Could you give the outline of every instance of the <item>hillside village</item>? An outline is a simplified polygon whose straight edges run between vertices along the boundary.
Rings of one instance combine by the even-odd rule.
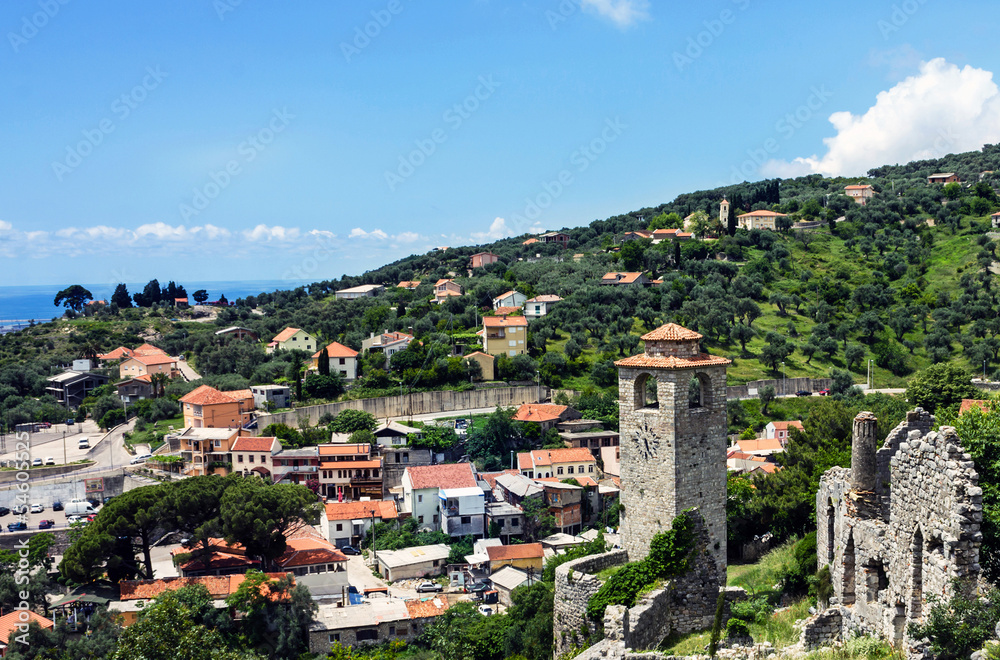
[[[682,195],[672,202],[576,227],[533,232],[477,247],[442,247],[357,276],[210,305],[153,280],[142,293],[68,303],[64,317],[0,337],[0,407],[5,471],[30,475],[32,500],[21,499],[13,478],[0,494],[4,524],[0,607],[30,611],[31,628],[10,613],[0,617],[0,649],[13,659],[47,648],[102,658],[163,617],[178,636],[196,632],[206,644],[263,657],[337,657],[426,652],[444,658],[639,657],[627,649],[680,656],[711,653],[804,655],[862,634],[878,652],[934,657],[945,636],[930,615],[936,603],[970,604],[1000,577],[1000,535],[993,450],[1000,413],[990,404],[1000,364],[996,261],[1000,145],[980,151],[871,170],[866,178],[771,180]],[[15,595],[16,543],[31,546],[31,597]],[[33,438],[52,458],[16,450],[10,439]],[[180,602],[201,602],[197,618],[176,617]],[[33,652],[10,643],[17,634],[34,635]],[[965,639],[978,651],[995,633]]]

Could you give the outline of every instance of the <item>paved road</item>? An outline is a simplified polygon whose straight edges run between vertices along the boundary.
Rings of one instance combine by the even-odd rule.
[[[186,381],[190,382],[192,381],[201,379],[201,376],[188,364],[186,360],[178,360],[177,363],[178,367]]]

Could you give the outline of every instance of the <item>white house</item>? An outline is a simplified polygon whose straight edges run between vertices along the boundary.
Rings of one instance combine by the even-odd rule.
[[[354,299],[364,297],[373,297],[384,292],[384,286],[375,284],[368,284],[344,289],[336,292],[334,296],[338,299]]]
[[[542,295],[526,300],[524,304],[524,316],[530,320],[539,318],[546,315],[551,309],[553,305],[563,300],[562,298],[556,295]]]
[[[439,499],[439,490],[446,489],[477,488],[477,481],[471,464],[466,463],[425,466],[410,466],[405,469],[401,482],[403,490],[403,500],[401,504],[401,511],[409,513],[417,522],[420,530],[432,531],[442,529],[441,503]]]
[[[767,439],[776,439],[780,441],[783,448],[791,437],[792,429],[796,428],[801,431],[804,431],[803,423],[797,419],[790,421],[773,421],[768,423],[765,428],[763,437]]]
[[[319,362],[324,356],[328,361],[330,373],[339,372],[344,379],[349,382],[356,379],[358,370],[357,351],[337,342],[332,342],[312,356],[313,367],[318,368]]]
[[[520,307],[527,301],[527,296],[515,290],[511,290],[493,299],[493,309],[497,309],[501,307]]]

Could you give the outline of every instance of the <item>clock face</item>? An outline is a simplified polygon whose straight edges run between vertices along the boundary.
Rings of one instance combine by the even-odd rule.
[[[647,459],[656,458],[661,440],[654,428],[646,420],[642,420],[633,434],[631,439],[639,454],[642,458]]]

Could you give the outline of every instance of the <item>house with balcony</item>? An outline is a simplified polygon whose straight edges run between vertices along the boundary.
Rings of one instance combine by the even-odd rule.
[[[474,468],[470,463],[457,463],[425,466],[411,466],[406,468],[401,481],[402,495],[400,510],[411,515],[416,520],[420,529],[426,531],[447,530],[443,522],[443,515],[439,490],[450,490],[479,489]],[[460,514],[458,525],[462,525]]]
[[[527,296],[515,290],[510,290],[493,299],[492,303],[494,311],[503,307],[512,308],[520,308],[527,301]]]
[[[163,354],[142,355],[136,354],[122,360],[119,365],[119,378],[124,379],[144,375],[151,375],[162,373],[171,378],[177,374],[176,358]]]
[[[526,318],[522,316],[510,317],[495,317],[483,317],[483,352],[494,356],[507,355],[513,357],[527,352],[527,335],[528,323]]]
[[[486,534],[485,496],[483,490],[478,486],[459,488],[443,488],[438,490],[438,497],[441,514],[441,530],[455,538],[459,538],[470,535],[476,538],[483,538]]]
[[[319,458],[317,446],[294,449],[279,448],[278,452],[271,456],[271,476],[275,482],[300,484],[304,485],[311,479],[319,477]]]
[[[323,536],[338,548],[350,545],[358,547],[373,524],[397,520],[398,514],[395,503],[390,500],[374,500],[363,502],[326,502],[324,516],[320,523]]]
[[[553,478],[562,479],[584,476],[589,476],[597,480],[599,476],[596,459],[589,449],[577,448],[564,448],[562,449],[541,449],[517,454],[518,468],[521,474],[531,479]]]
[[[266,353],[270,354],[279,350],[289,350],[298,349],[312,353],[316,351],[316,339],[311,335],[305,331],[297,328],[287,327],[272,339],[267,345],[265,349]]]
[[[320,492],[328,498],[340,502],[355,501],[365,498],[381,500],[383,493],[383,485],[382,462],[380,457],[373,455],[371,445],[367,443],[348,443],[344,444],[324,444],[318,446]]]
[[[183,462],[182,473],[186,476],[201,476],[211,474],[219,474],[224,476],[230,472],[232,460],[231,449],[240,433],[240,429],[195,427],[190,426],[175,434],[168,436],[167,440],[172,448],[176,445]]]
[[[597,420],[577,419],[562,421],[556,424],[560,437],[569,448],[579,448],[590,449],[596,458],[600,449],[606,447],[618,447],[620,442],[620,434],[616,431],[604,430],[601,422]]]
[[[207,385],[202,385],[178,400],[182,405],[185,426],[199,428],[242,428],[251,421],[251,414],[254,409],[254,396],[252,390],[221,391]]]
[[[867,203],[875,194],[874,188],[870,185],[855,184],[857,185],[849,185],[845,187],[845,194],[853,199],[859,205],[865,206]]]
[[[377,335],[372,333],[370,337],[362,341],[362,351],[381,351],[385,356],[385,367],[388,368],[391,357],[396,353],[407,348],[409,344],[414,338],[412,334],[397,331],[393,332],[384,331],[383,333]]]
[[[460,297],[464,293],[463,288],[452,279],[441,279],[436,282],[434,289],[434,298],[430,301],[437,304],[445,303],[450,297]]]
[[[85,371],[67,370],[60,374],[50,377],[46,381],[46,392],[52,395],[60,403],[69,408],[77,408],[93,390],[108,383],[109,378],[101,374]]]
[[[275,409],[288,408],[291,402],[291,388],[285,385],[267,384],[265,385],[255,385],[250,388],[253,395],[254,404],[257,409],[264,410],[271,410]]]
[[[523,305],[523,310],[524,316],[530,320],[540,318],[549,313],[554,305],[562,301],[562,297],[555,295],[548,294],[534,297],[526,300]]]
[[[280,443],[276,437],[260,437],[243,436],[237,437],[231,448],[233,471],[241,472],[246,476],[255,474],[268,481],[272,481],[273,455],[279,453],[282,448]]]
[[[541,234],[537,238],[540,243],[554,243],[565,249],[571,239],[570,235],[560,232],[552,231]]]
[[[470,258],[470,267],[474,269],[484,267],[499,261],[499,257],[491,252],[474,253]]]
[[[320,359],[327,359],[330,373],[339,373],[348,383],[353,381],[357,378],[358,368],[357,351],[337,342],[332,342],[324,348],[312,355],[312,367],[318,369]]]
[[[574,535],[579,534],[582,530],[583,522],[583,500],[585,495],[583,486],[572,485],[556,480],[542,482],[544,493],[545,502],[548,506],[548,511],[554,516],[554,524],[558,532]]]
[[[142,399],[150,398],[154,395],[155,389],[150,375],[145,374],[116,383],[116,388],[120,399],[126,403],[133,403]]]

